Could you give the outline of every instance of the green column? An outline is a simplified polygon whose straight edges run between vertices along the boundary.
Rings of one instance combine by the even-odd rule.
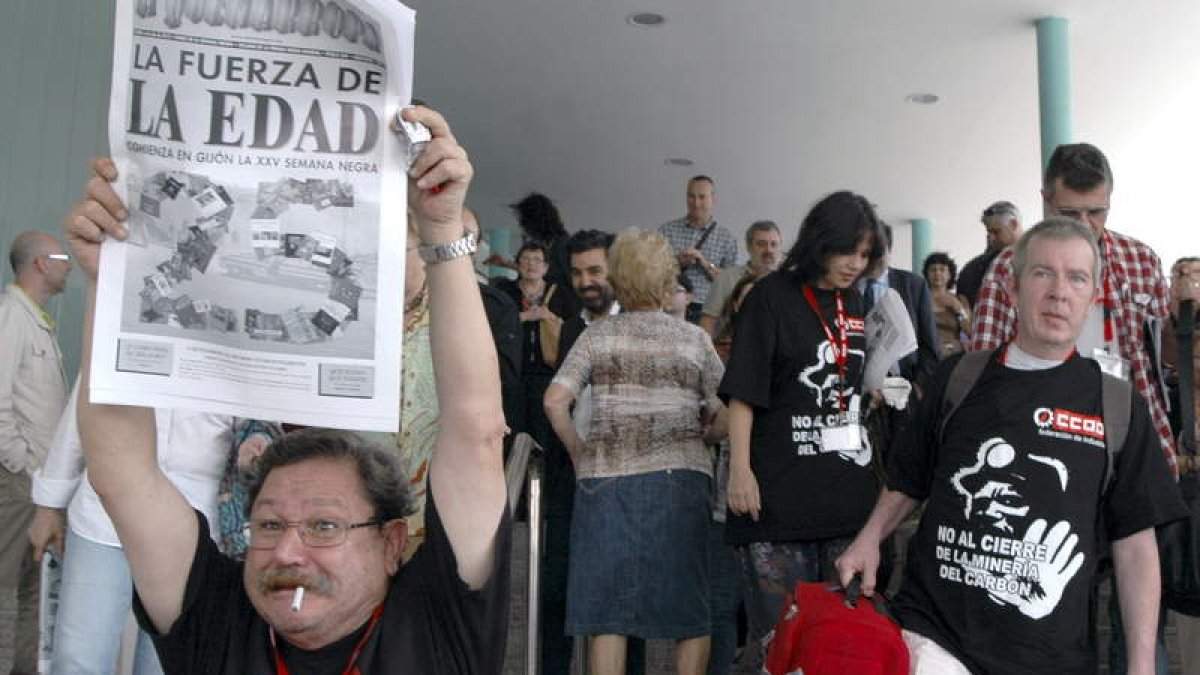
[[[924,260],[933,251],[933,222],[927,219],[920,218],[911,220],[912,230],[912,268],[913,272],[920,274]]]
[[[1073,142],[1072,121],[1070,64],[1068,20],[1058,17],[1044,17],[1036,20],[1038,64],[1038,73],[1041,149],[1041,165],[1044,169],[1054,149],[1060,144]]]
[[[511,258],[515,252],[513,242],[515,232],[512,226],[484,228],[484,235],[493,253],[498,253],[507,258]],[[489,276],[507,276],[510,271],[500,267],[488,266]]]

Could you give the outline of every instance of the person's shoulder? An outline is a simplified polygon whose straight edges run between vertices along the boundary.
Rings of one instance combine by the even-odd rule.
[[[480,283],[479,285],[482,297],[485,303],[493,303],[499,305],[503,308],[510,307],[516,309],[516,304],[512,297],[499,288],[486,284]]]
[[[1136,257],[1142,258],[1153,261],[1157,265],[1159,257],[1155,251],[1148,245],[1136,238],[1113,230],[1106,230],[1105,236],[1115,248],[1124,250]]]

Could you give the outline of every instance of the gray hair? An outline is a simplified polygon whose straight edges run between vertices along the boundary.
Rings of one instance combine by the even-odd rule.
[[[986,223],[990,221],[998,221],[1004,223],[1014,219],[1019,222],[1021,217],[1019,210],[1012,202],[1002,200],[995,202],[983,210],[981,217],[981,222]]]
[[[1040,238],[1058,240],[1080,239],[1086,242],[1091,250],[1093,259],[1092,272],[1094,285],[1098,288],[1101,282],[1100,266],[1101,262],[1101,255],[1095,234],[1089,227],[1071,218],[1051,217],[1040,222],[1024,233],[1014,246],[1012,265],[1014,279],[1019,279],[1028,264],[1028,251],[1033,239]]]
[[[781,235],[778,225],[773,220],[759,220],[752,223],[747,229],[745,235],[745,239],[747,250],[751,248],[754,235],[759,232],[773,231]]]

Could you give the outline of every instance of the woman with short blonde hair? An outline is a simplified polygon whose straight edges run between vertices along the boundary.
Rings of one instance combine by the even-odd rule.
[[[609,280],[620,306],[629,309],[662,309],[665,297],[674,291],[679,270],[675,255],[665,238],[654,232],[632,228],[619,234],[609,251]]]
[[[674,291],[678,269],[674,254],[661,235],[634,229],[619,234],[609,252],[609,278],[623,313],[592,323],[578,338],[546,392],[544,408],[574,464],[577,478],[570,537],[566,633],[589,638],[592,674],[624,674],[626,637],[676,640],[676,665],[678,673],[703,674],[708,658],[710,629],[707,548],[712,457],[705,440],[705,422],[723,408],[715,393],[724,368],[705,330],[663,312],[665,297]],[[570,406],[589,385],[593,412],[582,437],[571,422]]]

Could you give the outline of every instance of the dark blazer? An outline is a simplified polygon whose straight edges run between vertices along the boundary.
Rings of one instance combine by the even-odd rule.
[[[932,373],[938,361],[938,341],[932,301],[930,289],[924,279],[914,273],[889,267],[888,272],[888,283],[900,296],[907,308],[915,330],[918,343],[917,351],[899,360],[899,365],[901,376],[913,382],[923,383]]]
[[[521,324],[517,306],[510,296],[502,291],[481,283],[479,285],[485,311],[499,357],[499,367],[502,390],[502,403],[508,427],[515,433],[523,430],[523,388],[521,378],[522,356],[522,339]]]

